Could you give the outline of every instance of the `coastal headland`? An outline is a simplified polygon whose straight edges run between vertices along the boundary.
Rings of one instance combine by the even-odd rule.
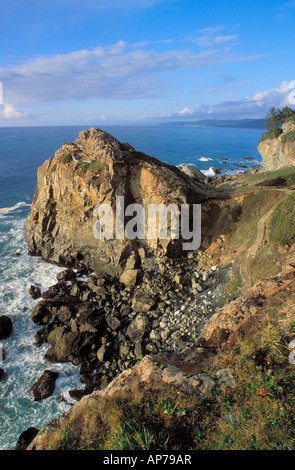
[[[270,171],[257,167],[239,175],[208,177],[167,165],[136,150],[127,143],[121,143],[105,132],[94,128],[81,132],[75,142],[63,146],[39,168],[37,186],[31,210],[24,231],[30,253],[65,268],[58,275],[56,284],[44,293],[31,291],[40,298],[31,315],[32,321],[40,326],[35,344],[50,343],[46,355],[49,367],[41,381],[34,387],[35,399],[46,399],[55,387],[54,363],[70,361],[80,368],[82,389],[69,391],[73,405],[66,414],[37,430],[28,441],[20,439],[17,447],[31,449],[156,449],[261,448],[271,448],[283,438],[267,425],[270,415],[273,423],[281,417],[285,431],[284,446],[290,446],[294,433],[288,409],[280,400],[283,395],[286,403],[292,403],[290,384],[294,377],[294,368],[289,359],[291,342],[294,338],[295,236],[294,211],[295,167],[289,165]],[[126,204],[147,209],[149,205],[186,205],[192,218],[194,205],[201,205],[201,242],[197,250],[183,250],[184,237],[173,235],[171,214],[166,221],[167,237],[113,237],[96,237],[93,228],[98,219],[93,210],[101,204],[108,204],[114,211],[117,197],[124,197]],[[132,222],[132,213],[124,213],[124,223]],[[133,218],[133,234],[138,228]]]

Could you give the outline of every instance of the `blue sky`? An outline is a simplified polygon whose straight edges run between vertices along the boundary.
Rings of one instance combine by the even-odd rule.
[[[60,125],[151,124],[175,120],[193,120],[213,118],[232,119],[248,117],[263,117],[271,106],[282,107],[289,104],[290,84],[295,78],[295,0],[284,1],[235,0],[93,0],[10,0],[0,6],[0,79],[3,90],[3,101],[0,105],[0,125]]]

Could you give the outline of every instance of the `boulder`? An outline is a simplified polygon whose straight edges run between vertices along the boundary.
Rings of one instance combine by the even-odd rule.
[[[153,298],[143,294],[144,295],[139,295],[135,296],[132,301],[131,307],[134,312],[140,312],[144,313],[149,311],[155,304],[155,300]]]
[[[33,386],[32,388],[32,392],[34,397],[34,401],[40,401],[52,395],[54,391],[56,379],[58,378],[59,374],[50,370],[45,370],[41,376],[38,380]]]
[[[192,165],[185,165],[181,166],[181,171],[187,175],[200,181],[204,181],[206,177],[203,173],[194,166]]]
[[[76,279],[76,273],[71,269],[67,269],[58,273],[57,276],[56,275],[58,281],[72,281]]]
[[[119,319],[117,317],[113,316],[107,316],[106,319],[106,321],[108,325],[111,329],[111,330],[115,331],[119,329],[121,325],[121,323]]]
[[[140,315],[137,315],[135,319],[131,322],[126,331],[126,335],[130,338],[133,343],[135,343],[142,340],[146,334],[150,332],[151,328],[151,326],[147,316],[139,314]]]
[[[121,275],[119,281],[126,286],[130,287],[134,287],[136,285],[138,276],[138,269],[126,269]]]
[[[15,450],[26,450],[29,445],[34,439],[37,435],[39,431],[37,428],[34,427],[30,427],[26,430],[20,435],[16,444]]]
[[[29,292],[33,299],[37,299],[41,297],[41,290],[39,286],[31,285]]]
[[[52,362],[65,362],[69,361],[73,362],[73,347],[74,343],[78,336],[78,332],[69,331],[68,326],[61,326],[53,329],[50,333],[47,338],[48,343],[53,347],[46,352],[45,357]]]
[[[8,338],[11,334],[13,329],[13,325],[11,319],[5,315],[1,315],[3,316],[0,316],[0,340]]]

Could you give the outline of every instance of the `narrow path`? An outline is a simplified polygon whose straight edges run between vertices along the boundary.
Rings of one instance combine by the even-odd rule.
[[[257,227],[257,235],[255,240],[252,246],[248,249],[245,260],[242,263],[240,267],[240,273],[243,283],[243,287],[247,289],[252,286],[252,281],[249,272],[249,262],[257,253],[262,246],[265,240],[266,228],[266,224],[272,215],[278,204],[280,203],[283,196],[281,196],[267,213],[265,214],[259,219]],[[282,190],[284,193],[284,195],[292,190]]]

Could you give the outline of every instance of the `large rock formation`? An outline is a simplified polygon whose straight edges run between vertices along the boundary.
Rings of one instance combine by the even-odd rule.
[[[135,280],[141,257],[151,250],[153,254],[159,250],[173,256],[182,248],[181,240],[171,240],[171,236],[164,240],[154,239],[129,240],[125,237],[99,240],[95,237],[93,229],[98,220],[94,208],[100,204],[109,204],[115,213],[116,196],[124,196],[124,206],[134,203],[140,204],[145,210],[148,204],[185,204],[197,204],[217,194],[196,178],[189,178],[176,167],[170,166],[137,151],[129,144],[120,142],[108,134],[96,128],[81,131],[75,142],[63,146],[39,168],[37,188],[34,197],[30,214],[27,219],[24,231],[30,254],[41,256],[47,261],[68,266],[83,265],[89,267],[96,272],[119,276],[125,270],[123,282],[131,283]],[[125,217],[124,224],[129,219]]]
[[[295,123],[290,121],[282,125],[282,133],[276,138],[265,138],[261,139],[259,143],[257,148],[262,157],[263,161],[263,166],[265,170],[270,171],[276,170],[283,167],[294,166],[295,164]]]

